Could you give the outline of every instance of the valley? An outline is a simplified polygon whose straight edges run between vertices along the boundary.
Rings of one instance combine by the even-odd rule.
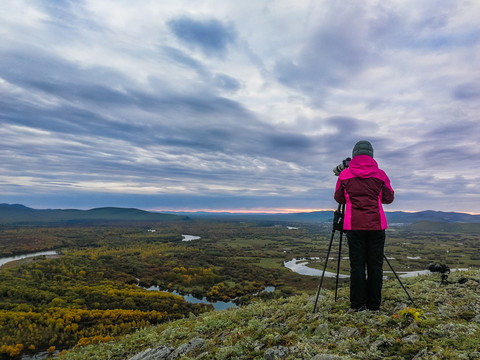
[[[56,353],[69,348],[110,341],[149,326],[214,310],[213,305],[187,302],[180,294],[187,294],[213,302],[234,302],[238,307],[263,299],[285,298],[294,295],[316,293],[319,277],[301,275],[285,267],[284,263],[296,259],[310,259],[307,266],[313,269],[322,269],[331,235],[330,223],[315,223],[264,221],[246,221],[199,219],[184,219],[180,221],[162,221],[119,224],[61,226],[21,226],[5,225],[0,228],[0,257],[6,257],[15,254],[54,250],[59,254],[53,258],[43,256],[7,263],[0,270],[0,352],[7,357],[39,352]],[[480,268],[478,234],[466,227],[457,232],[446,231],[440,226],[422,227],[414,224],[391,227],[387,232],[387,243],[385,251],[393,267],[398,273],[425,270],[432,263],[445,264],[451,268]],[[339,239],[336,233],[327,270],[335,274]],[[344,238],[340,274],[348,274],[348,248]],[[324,287],[334,288],[334,278],[325,278]],[[341,288],[348,284],[348,277],[339,280]],[[151,287],[170,291],[147,291]],[[389,270],[385,264],[385,275],[391,277]],[[185,241],[185,234],[191,234],[190,241]],[[275,291],[262,292],[267,287]]]

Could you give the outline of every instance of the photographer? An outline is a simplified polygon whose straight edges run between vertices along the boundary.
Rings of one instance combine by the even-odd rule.
[[[352,159],[349,163],[344,161],[343,167],[339,166],[341,170],[337,182],[334,197],[339,204],[345,204],[344,222],[343,227],[346,232],[349,247],[350,267],[351,276],[350,283],[350,296],[351,308],[356,311],[368,310],[379,310],[381,302],[381,295],[383,275],[383,264],[385,237],[385,230],[387,226],[386,218],[381,204],[388,204],[394,201],[394,192],[390,184],[390,180],[383,170],[379,169],[377,162],[373,158],[373,148],[370,142],[362,140],[355,144],[352,154]]]

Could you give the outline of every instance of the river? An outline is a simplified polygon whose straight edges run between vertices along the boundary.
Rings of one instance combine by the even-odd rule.
[[[293,271],[301,275],[314,276],[320,277],[322,274],[322,270],[312,268],[308,266],[309,262],[313,260],[318,260],[318,258],[304,259],[306,258],[298,259],[295,258],[289,261],[285,261],[283,265]],[[427,275],[433,273],[429,270],[417,270],[413,271],[395,271],[399,277],[412,277],[420,275]],[[336,273],[325,271],[325,277],[336,278]],[[451,271],[464,271],[469,269],[463,268],[457,269],[451,269]],[[339,278],[349,278],[349,275],[339,274]],[[388,273],[393,274],[390,268],[390,270],[384,270],[384,273]]]
[[[182,241],[187,242],[195,240],[198,240],[202,237],[191,235],[182,235],[183,238]]]
[[[232,302],[216,301],[212,302],[207,300],[206,297],[198,298],[190,294],[181,294],[176,291],[163,290],[158,286],[153,286],[144,289],[151,291],[160,291],[169,293],[174,295],[181,296],[188,302],[192,303],[211,304],[214,308],[214,309],[218,311],[236,307],[238,306]],[[261,292],[271,292],[275,291],[275,286],[268,286]]]
[[[56,251],[43,251],[41,252],[32,253],[17,255],[8,257],[0,258],[0,267],[10,262],[19,260],[32,257],[42,256],[55,255],[59,253]]]
[[[308,266],[310,260],[304,259],[295,259],[295,258],[289,261],[285,261],[283,265],[293,271],[299,274],[303,275],[312,276],[316,276],[320,277],[323,271],[318,269],[312,268]],[[336,277],[336,273],[325,271],[325,277],[329,277],[334,278]],[[342,274],[339,274],[339,278],[347,278],[350,276]],[[315,261],[316,259],[310,259]]]
[[[211,302],[204,297],[200,299],[190,294],[181,294],[176,291],[170,291],[161,289],[159,286],[152,286],[144,289],[150,291],[160,291],[164,292],[183,297],[186,302],[195,303],[205,304],[209,304],[213,305],[214,309],[218,311],[219,310],[223,310],[238,306],[232,302],[225,302],[221,301]]]

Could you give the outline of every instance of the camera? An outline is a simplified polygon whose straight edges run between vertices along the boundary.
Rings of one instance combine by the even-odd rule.
[[[430,264],[428,268],[431,272],[439,272],[443,274],[450,273],[450,269],[447,265],[443,264]]]
[[[333,171],[336,176],[339,176],[341,172],[345,169],[349,167],[349,162],[350,164],[351,159],[352,158],[348,157],[345,159],[338,165],[333,169]]]
[[[448,276],[450,273],[450,269],[447,265],[443,264],[430,264],[428,268],[431,272],[439,272],[441,275],[441,285],[445,285],[450,284],[452,283],[448,281],[447,282]]]

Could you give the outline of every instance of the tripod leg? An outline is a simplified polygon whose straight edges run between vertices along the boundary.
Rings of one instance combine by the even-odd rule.
[[[401,281],[399,277],[393,268],[386,256],[385,254],[384,257],[384,258],[392,271],[396,277],[400,284],[403,289],[407,295],[410,300],[412,304],[413,305],[415,306],[414,300],[413,300],[405,287]]]
[[[336,279],[335,292],[335,302],[337,301],[338,287],[339,278],[340,264],[341,259],[342,245],[343,231],[340,231],[339,250],[337,265]]]
[[[316,297],[313,313],[317,312],[316,311],[319,297],[323,282],[326,269],[328,260],[329,258],[332,245],[335,233],[335,229],[332,230],[332,235],[330,241],[328,249],[327,254],[324,265],[322,274]]]

